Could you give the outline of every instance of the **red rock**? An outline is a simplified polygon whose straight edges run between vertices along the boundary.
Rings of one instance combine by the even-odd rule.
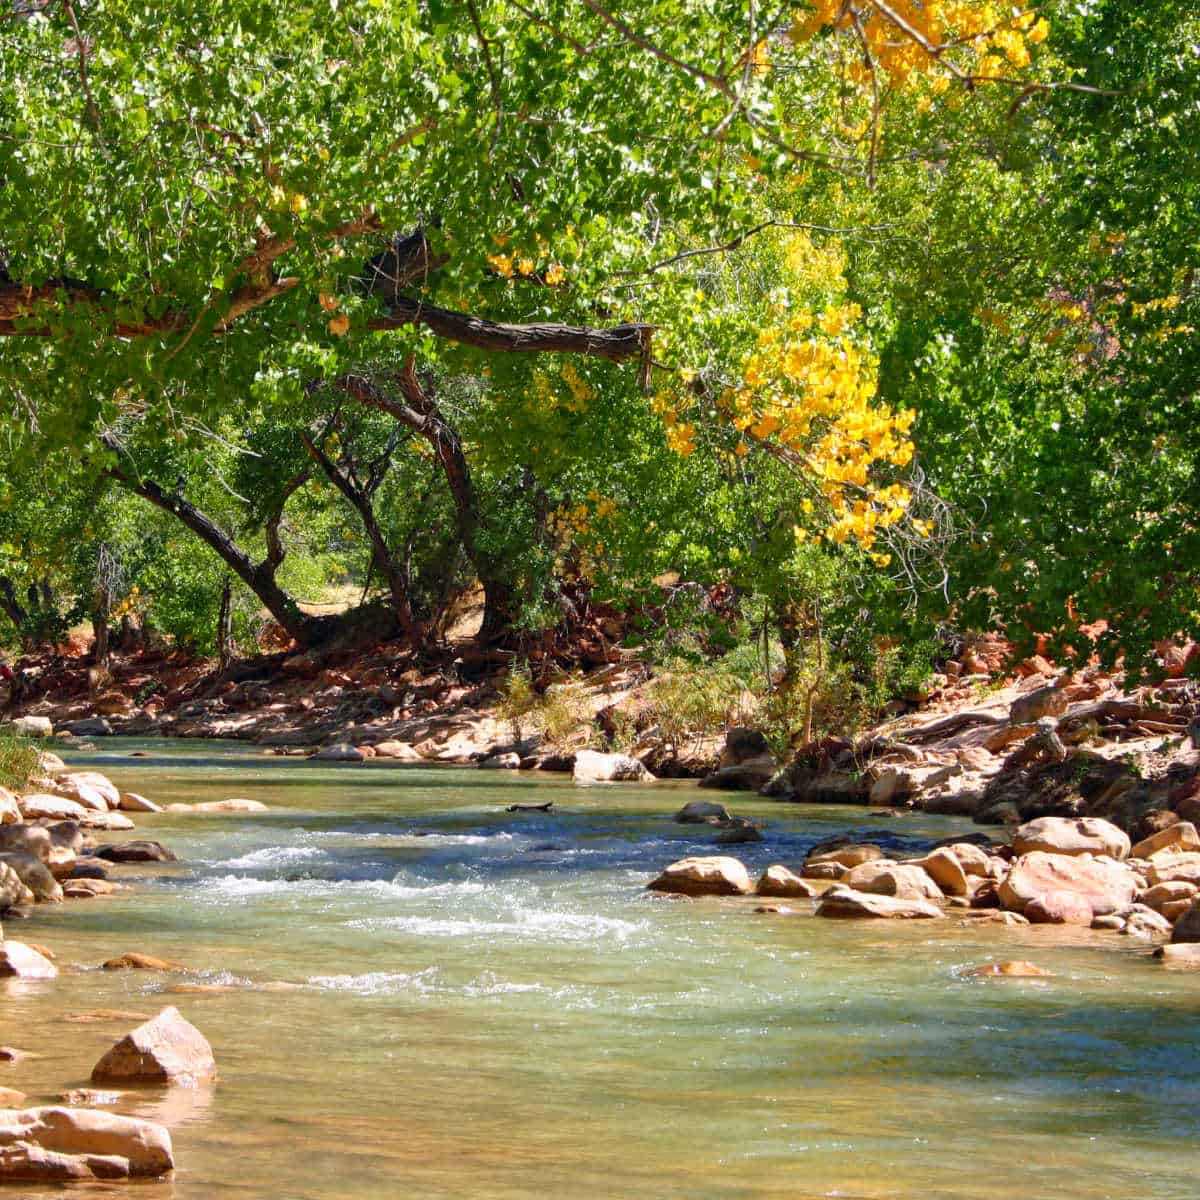
[[[1023,915],[1033,924],[1067,924],[1090,927],[1094,918],[1093,910],[1086,897],[1074,891],[1047,891],[1026,905]]]

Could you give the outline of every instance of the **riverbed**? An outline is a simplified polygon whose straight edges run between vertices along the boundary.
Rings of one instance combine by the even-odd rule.
[[[7,934],[51,946],[64,972],[52,983],[0,983],[0,1041],[41,1055],[0,1069],[0,1081],[40,1104],[87,1082],[92,1064],[136,1019],[70,1020],[101,1008],[147,1015],[172,1002],[212,1041],[221,1075],[213,1087],[135,1093],[116,1109],[170,1124],[179,1168],[172,1182],[127,1186],[136,1200],[377,1200],[381,1197],[776,1198],[1127,1200],[1194,1200],[1200,1169],[1194,1118],[1200,1104],[1200,980],[1151,963],[1143,942],[1084,930],[958,926],[958,922],[844,922],[813,919],[808,901],[797,916],[754,914],[754,899],[671,901],[643,888],[664,864],[690,853],[736,853],[754,872],[773,861],[797,866],[812,843],[853,826],[888,846],[914,849],[971,825],[919,814],[885,820],[856,809],[782,805],[750,797],[724,797],[736,813],[766,820],[764,843],[714,851],[712,829],[674,824],[670,815],[696,793],[690,784],[576,787],[568,779],[406,765],[316,765],[233,745],[122,741],[67,757],[161,803],[247,797],[271,806],[266,815],[139,815],[137,835],[162,839],[182,860],[166,867],[122,866],[113,875],[136,886],[114,898],[41,907]],[[99,962],[131,949],[182,961],[187,973],[100,972]],[[1004,958],[1033,959],[1053,978],[971,980],[966,968]],[[112,1193],[93,1188],[19,1189],[36,1200]],[[552,813],[507,813],[506,804],[550,802]]]

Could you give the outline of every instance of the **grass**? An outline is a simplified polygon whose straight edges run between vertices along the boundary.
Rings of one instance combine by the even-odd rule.
[[[38,743],[30,739],[0,733],[0,786],[16,791],[24,790],[38,770],[40,750]]]

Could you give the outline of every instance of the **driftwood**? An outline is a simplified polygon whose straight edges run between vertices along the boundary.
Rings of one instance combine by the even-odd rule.
[[[517,812],[550,812],[555,802],[551,801],[541,805],[531,804],[514,804],[506,807],[505,811],[510,813]]]

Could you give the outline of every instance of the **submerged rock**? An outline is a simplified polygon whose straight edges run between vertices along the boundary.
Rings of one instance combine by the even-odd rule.
[[[1046,970],[1027,960],[1007,960],[1007,961],[987,963],[969,969],[963,972],[963,977],[978,978],[1008,977],[1015,978],[1044,977],[1053,977],[1053,972]]]
[[[176,1007],[169,1006],[122,1038],[103,1056],[92,1070],[92,1082],[130,1081],[150,1083],[191,1082],[215,1078],[217,1070],[211,1046],[198,1029],[185,1020]]]
[[[112,1113],[78,1108],[44,1107],[21,1110],[0,1110],[0,1181],[44,1182],[162,1176],[175,1168],[169,1131],[162,1125]]]
[[[364,761],[366,757],[360,750],[346,743],[342,742],[323,748],[311,757],[315,761],[344,762],[356,763]]]
[[[102,965],[103,970],[145,969],[150,970],[188,970],[184,964],[170,960],[162,959],[137,952],[127,952],[122,955],[105,961]]]
[[[762,841],[763,837],[758,824],[748,819],[740,817],[732,817],[721,825],[721,831],[715,839],[715,844],[726,845],[757,842]]]
[[[699,856],[682,859],[667,866],[660,875],[647,886],[651,890],[691,895],[739,895],[751,893],[754,889],[745,866],[738,859],[724,856]]]

